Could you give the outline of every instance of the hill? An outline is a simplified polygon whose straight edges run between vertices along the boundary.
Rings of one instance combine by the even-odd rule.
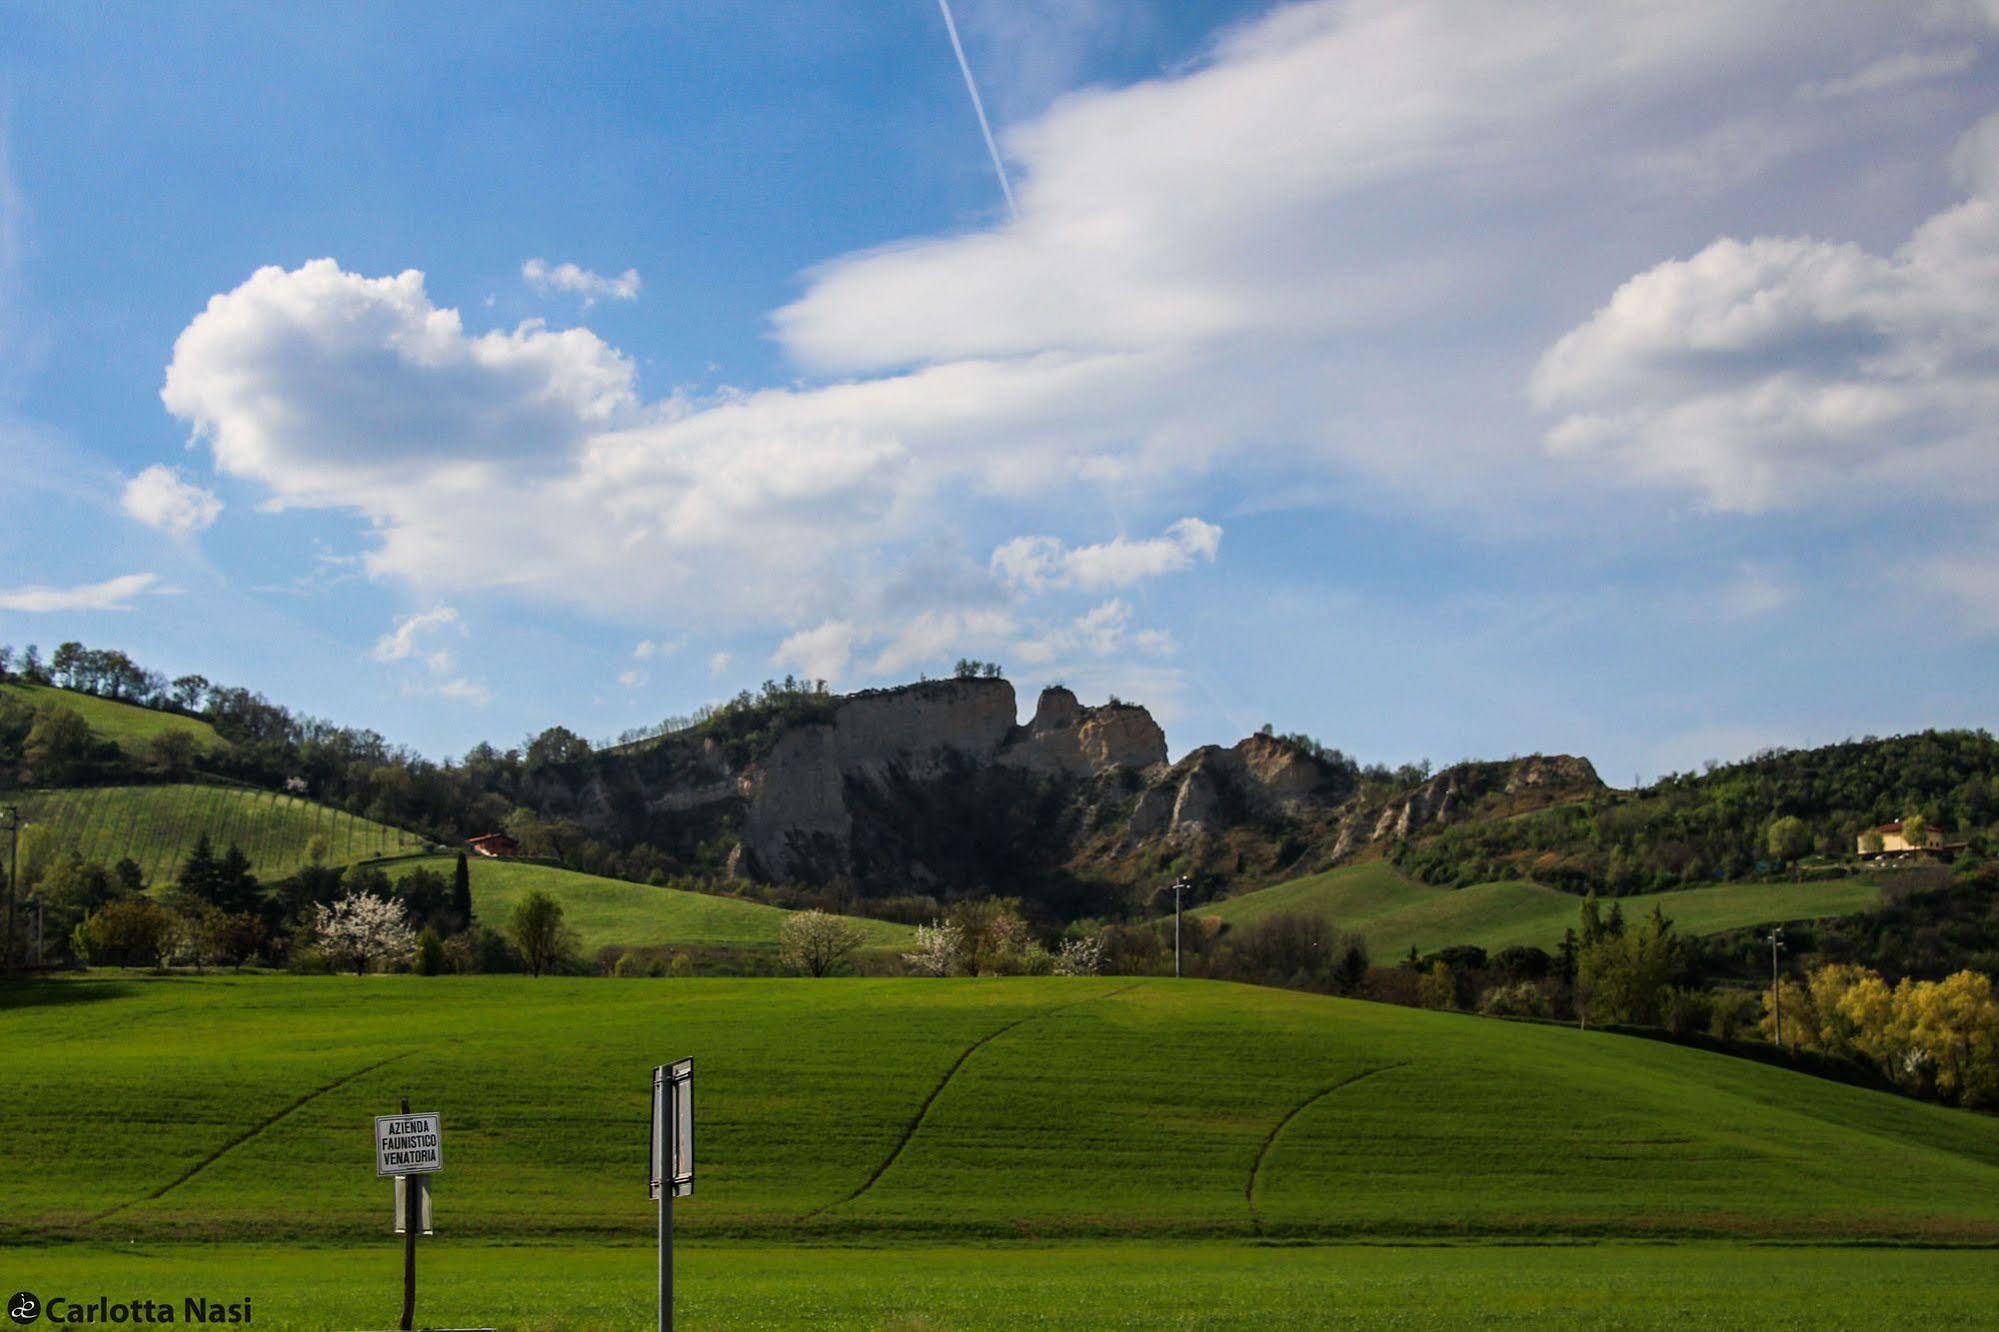
[[[441,1113],[448,1144],[437,1210],[457,1239],[646,1238],[652,1219],[639,1179],[650,1066],[673,1057],[696,1060],[700,1177],[677,1220],[685,1237],[968,1240],[1004,1237],[1494,1239],[1665,1237],[1999,1242],[1999,1121],[1654,1041],[1222,984],[1114,978],[947,981],[608,981],[513,977],[127,978],[101,974],[9,992],[0,1019],[11,1075],[0,1083],[0,1240],[384,1240],[386,1195],[356,1137],[400,1097]],[[141,1070],[172,1069],[133,1096]]]
[[[413,834],[293,796],[214,785],[186,783],[25,791],[15,798],[27,823],[41,828],[57,844],[108,866],[127,856],[138,863],[148,884],[169,882],[201,835],[206,834],[218,853],[233,845],[242,848],[258,878],[271,883],[307,865],[308,846],[314,837],[325,838],[327,865],[339,866],[420,849],[424,842]]]
[[[173,712],[148,708],[83,692],[17,681],[0,683],[0,693],[36,709],[53,703],[77,712],[97,737],[117,743],[120,747],[135,755],[154,737],[171,732],[187,733],[201,753],[226,748],[226,742],[207,721]]]
[[[474,909],[479,918],[496,925],[505,921],[516,903],[530,891],[540,889],[563,905],[565,921],[586,953],[611,945],[630,947],[722,946],[774,951],[787,910],[740,899],[604,878],[522,861],[498,861],[472,857],[469,862]],[[856,917],[869,949],[884,950],[910,946],[915,931],[908,925]],[[449,877],[454,868],[455,856],[439,856],[410,861],[398,870],[421,865]]]
[[[1262,889],[1198,909],[1235,927],[1289,911],[1317,915],[1364,936],[1376,962],[1392,961],[1412,948],[1426,954],[1453,945],[1474,945],[1492,952],[1516,944],[1555,950],[1567,928],[1576,926],[1581,900],[1577,895],[1522,881],[1480,883],[1459,889],[1442,888],[1410,879],[1385,862],[1368,862]],[[1761,925],[1841,916],[1880,905],[1886,890],[1865,877],[1806,883],[1744,883],[1635,895],[1617,900],[1627,920],[1637,920],[1659,907],[1682,935],[1706,935]]]

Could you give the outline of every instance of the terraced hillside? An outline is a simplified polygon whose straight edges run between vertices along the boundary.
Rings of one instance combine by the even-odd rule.
[[[102,698],[87,693],[15,681],[0,684],[0,691],[37,708],[52,703],[77,711],[97,736],[116,742],[135,754],[145,743],[160,734],[172,731],[186,732],[195,742],[198,750],[222,749],[226,743],[205,720]]]
[[[652,1221],[639,1173],[650,1066],[673,1057],[696,1059],[702,1176],[678,1218],[684,1235],[948,1240],[990,1237],[1698,1237],[1999,1242],[1999,1120],[1651,1041],[1206,982],[1105,979],[666,981],[452,977],[123,979],[102,975],[51,983],[0,1010],[11,1075],[0,1082],[0,1244],[35,1239],[378,1239],[387,1192],[367,1167],[367,1122],[403,1097],[441,1113],[449,1144],[438,1209],[462,1238],[646,1237]]]
[[[563,904],[565,920],[586,952],[610,945],[633,947],[721,946],[774,951],[787,911],[761,903],[594,876],[531,863],[472,858],[470,868],[474,910],[483,920],[500,923],[527,892],[539,889]],[[853,918],[864,934],[866,948],[884,950],[910,946],[914,932],[910,926],[864,918]],[[440,856],[410,862],[448,875],[454,869],[454,857]]]
[[[1553,949],[1577,919],[1581,898],[1524,881],[1492,882],[1455,890],[1421,883],[1378,861],[1346,867],[1264,889],[1201,908],[1200,912],[1237,926],[1289,911],[1317,914],[1364,936],[1377,960],[1391,960],[1413,947],[1426,953],[1451,945],[1476,945],[1492,951],[1516,944]],[[1740,883],[1618,898],[1627,919],[1636,920],[1659,906],[1682,934],[1701,935],[1768,923],[1829,917],[1866,909],[1879,903],[1885,890],[1868,878],[1856,878],[1816,883]]]
[[[341,865],[422,849],[416,835],[303,799],[278,793],[202,784],[173,784],[82,788],[24,792],[18,800],[25,820],[46,830],[60,843],[108,866],[127,856],[138,863],[148,883],[168,883],[204,832],[219,854],[231,845],[240,847],[251,861],[253,873],[267,882],[288,876],[307,863],[309,845],[316,836],[326,839],[326,864]]]

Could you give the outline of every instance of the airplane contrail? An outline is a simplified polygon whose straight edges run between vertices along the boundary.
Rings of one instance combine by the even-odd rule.
[[[968,62],[948,0],[938,0],[959,66],[1011,217],[1017,219],[1018,213],[1010,183],[993,135],[973,74]]]

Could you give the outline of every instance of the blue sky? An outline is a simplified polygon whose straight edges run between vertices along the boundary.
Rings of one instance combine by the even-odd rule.
[[[1988,2],[1462,6],[1435,0],[1277,6],[959,0],[954,9],[1019,206],[1007,211],[935,3],[386,7],[9,5],[0,25],[0,642],[112,644],[170,672],[199,671],[444,756],[560,722],[602,738],[792,670],[851,688],[946,672],[961,654],[1001,660],[1024,695],[1053,680],[1150,704],[1178,752],[1273,721],[1373,761],[1579,751],[1619,782],[1754,749],[1939,725],[1992,725],[1999,586],[1999,12]]]

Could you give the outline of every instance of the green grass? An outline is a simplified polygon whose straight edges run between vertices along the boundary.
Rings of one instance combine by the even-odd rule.
[[[388,1191],[371,1173],[366,1127],[401,1098],[444,1116],[446,1168],[438,1183],[439,1219],[457,1239],[643,1241],[653,1221],[639,1182],[650,1066],[680,1056],[696,1059],[700,1158],[697,1194],[679,1209],[683,1235],[773,1242],[1028,1239],[1529,1239],[1672,1238],[1999,1243],[1999,1121],[1660,1042],[1215,983],[1120,978],[976,980],[616,980],[507,977],[122,977],[103,973],[1,992],[0,1248],[28,1242],[383,1241]]]
[[[201,784],[175,784],[26,791],[18,800],[25,820],[46,829],[58,842],[108,866],[127,856],[139,864],[149,884],[170,882],[202,833],[207,833],[218,856],[233,844],[243,849],[258,877],[268,883],[287,876],[306,864],[308,844],[315,835],[327,838],[329,865],[346,865],[378,856],[420,849],[423,843],[414,835],[325,806],[283,794]]]
[[[1369,862],[1278,885],[1199,909],[1235,927],[1286,912],[1316,913],[1364,936],[1375,959],[1386,961],[1405,954],[1412,945],[1425,954],[1450,945],[1475,945],[1494,951],[1512,945],[1530,945],[1552,950],[1578,918],[1581,898],[1524,881],[1492,882],[1454,890],[1416,882],[1382,862]],[[1618,898],[1626,919],[1636,921],[1659,906],[1682,934],[1701,935],[1768,923],[1828,917],[1864,910],[1880,903],[1884,889],[1867,879],[1856,878],[1814,883],[1741,883]]]
[[[1510,1247],[1099,1243],[819,1248],[681,1244],[676,1263],[677,1316],[689,1328],[988,1329],[1055,1328],[1594,1327],[1792,1329],[1839,1327],[1946,1328],[1990,1324],[1995,1257],[1985,1251],[1846,1249],[1692,1244]],[[29,1248],[0,1257],[0,1287],[51,1296],[251,1299],[254,1328],[390,1327],[400,1311],[400,1246],[385,1230],[369,1244],[329,1249],[241,1245]],[[455,1239],[451,1197],[441,1181],[435,1198],[439,1234],[419,1241],[418,1325],[493,1326],[540,1331],[654,1327],[654,1257],[649,1246],[596,1244],[499,1246]]]
[[[0,693],[9,694],[37,708],[53,702],[79,713],[97,736],[117,742],[125,750],[136,752],[155,736],[172,730],[189,733],[202,751],[227,747],[225,742],[206,721],[48,686],[12,682],[0,685]]]
[[[586,953],[608,945],[631,947],[713,946],[774,949],[788,911],[769,905],[722,896],[633,883],[524,862],[490,860],[475,856],[469,859],[474,909],[479,918],[498,926],[529,891],[539,889],[563,904],[565,924],[572,928]],[[868,950],[911,947],[915,930],[908,925],[856,917]],[[418,864],[449,876],[456,857],[439,855],[397,866],[398,873]]]

